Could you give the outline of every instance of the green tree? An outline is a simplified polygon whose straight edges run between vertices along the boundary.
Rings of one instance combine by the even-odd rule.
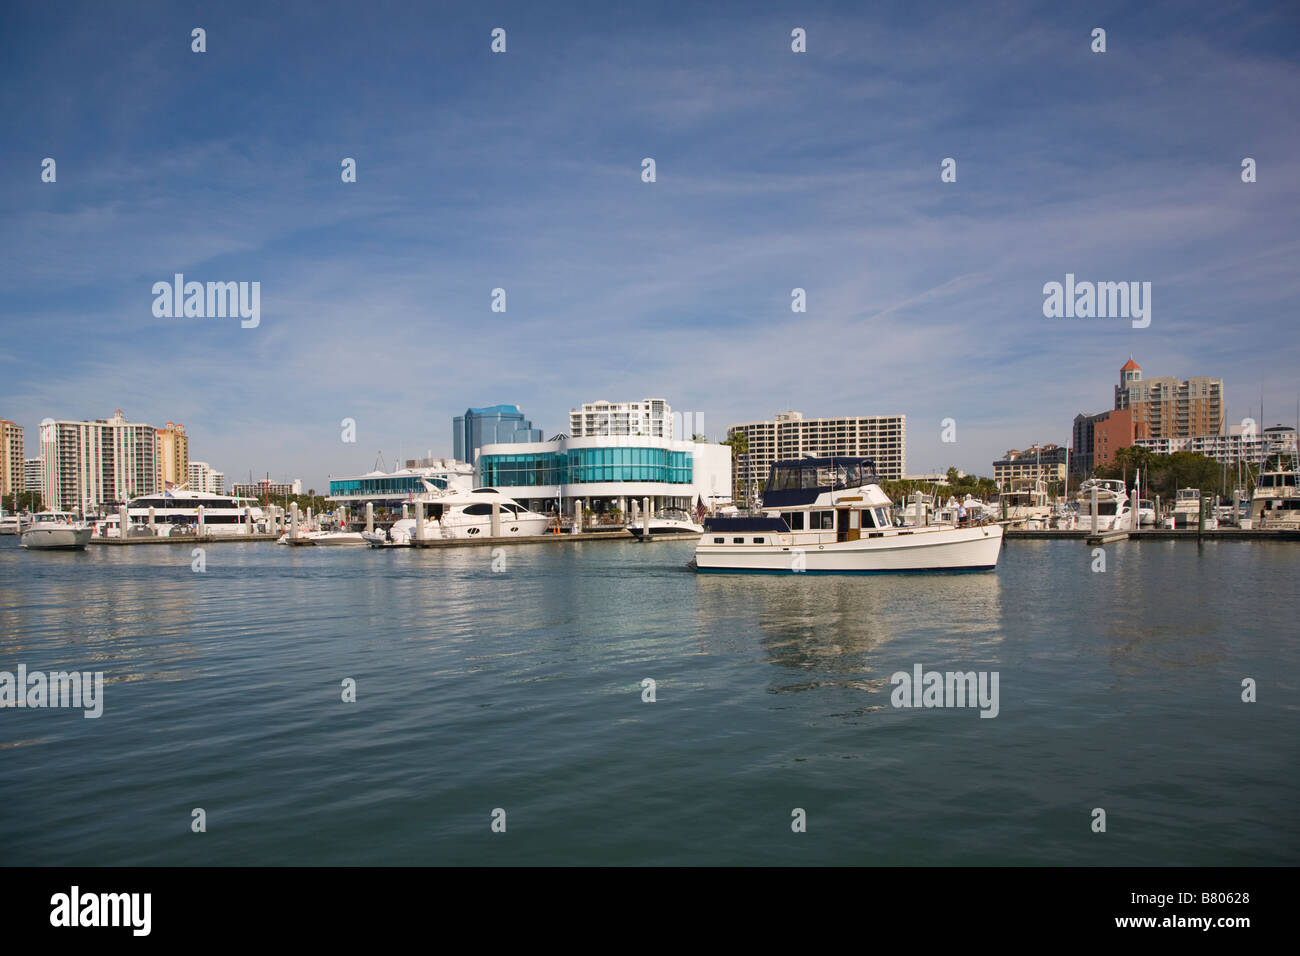
[[[748,453],[748,435],[743,432],[736,432],[721,444],[728,446],[731,450],[733,485],[732,493],[733,503],[742,499],[738,470],[738,458]]]

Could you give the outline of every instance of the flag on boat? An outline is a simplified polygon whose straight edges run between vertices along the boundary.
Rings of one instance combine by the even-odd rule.
[[[707,512],[701,496],[697,496],[696,517],[696,524],[702,524]]]

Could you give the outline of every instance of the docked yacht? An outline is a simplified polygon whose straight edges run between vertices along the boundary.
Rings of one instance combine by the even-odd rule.
[[[25,530],[29,523],[22,514],[15,512],[0,515],[0,535],[19,535]]]
[[[491,537],[494,509],[499,519],[499,536],[532,536],[546,533],[551,520],[546,516],[529,510],[493,488],[479,488],[468,491],[449,489],[444,491],[426,483],[426,491],[415,497],[413,504],[425,509],[424,540]],[[416,518],[399,519],[389,530],[389,541],[398,544],[409,544],[416,540]]]
[[[164,537],[182,537],[189,529],[198,529],[200,507],[203,512],[203,532],[210,536],[251,535],[266,518],[254,499],[178,489],[132,499],[127,506],[128,525],[127,536],[153,534]],[[114,525],[109,523],[104,530],[110,535]]]
[[[1139,499],[1139,526],[1153,526],[1156,522],[1156,513],[1153,499]]]
[[[75,518],[71,513],[59,511],[45,511],[35,514],[31,524],[21,534],[21,543],[24,548],[35,550],[83,550],[89,542],[93,531],[91,526]]]
[[[700,534],[705,530],[703,526],[695,522],[686,511],[678,509],[665,509],[652,514],[647,525],[650,537],[669,534]],[[629,524],[627,530],[639,539],[643,538],[646,532],[645,524],[640,519]]]
[[[331,530],[329,531],[310,532],[308,536],[312,544],[318,546],[367,546],[367,540],[361,532],[351,532],[344,530]]]
[[[1039,479],[1012,479],[1008,489],[999,495],[998,501],[1003,519],[1010,522],[1009,527],[1020,529],[1038,530],[1047,528],[1050,523],[1053,509],[1049,498],[1046,481]]]
[[[1259,528],[1300,529],[1300,496],[1297,492],[1297,472],[1294,468],[1284,469],[1265,471],[1260,474],[1251,502],[1251,514]]]
[[[1173,513],[1174,527],[1197,528],[1200,520],[1202,504],[1200,490],[1196,488],[1177,489]],[[1206,526],[1210,527],[1212,522],[1217,526],[1217,520],[1209,517]]]
[[[1096,532],[1127,529],[1131,523],[1131,502],[1123,481],[1093,478],[1085,480],[1081,485],[1075,499],[1077,504],[1077,530]],[[1097,497],[1097,513],[1093,516],[1092,503],[1094,489]]]
[[[777,572],[872,573],[926,571],[992,570],[996,566],[1002,543],[1002,526],[993,523],[962,526],[934,524],[916,527],[894,527],[892,501],[879,486],[871,459],[852,457],[809,458],[774,462],[763,495],[763,515],[708,518],[694,556],[698,572]]]

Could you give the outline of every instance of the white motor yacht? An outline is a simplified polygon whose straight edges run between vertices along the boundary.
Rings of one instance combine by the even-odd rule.
[[[998,505],[1002,518],[1009,523],[1008,527],[1027,530],[1038,530],[1047,528],[1051,523],[1052,509],[1046,483],[1043,479],[1024,479],[1012,479],[1007,490],[998,495]]]
[[[1281,529],[1300,529],[1300,496],[1297,492],[1297,472],[1293,467],[1261,472],[1251,500],[1251,515],[1256,523],[1255,527]]]
[[[1077,506],[1076,530],[1095,532],[1129,529],[1131,521],[1131,502],[1123,481],[1093,478],[1085,480],[1081,485],[1075,499]],[[1093,516],[1092,505],[1094,489],[1097,497],[1097,513]]]
[[[71,513],[58,511],[44,511],[35,515],[30,526],[22,532],[21,543],[24,548],[36,550],[83,550],[89,542],[93,531],[92,526],[75,518]]]
[[[529,510],[493,488],[480,488],[470,491],[438,489],[426,484],[426,492],[415,497],[412,507],[424,506],[424,540],[488,538],[493,535],[493,513],[495,509],[499,522],[499,537],[540,535],[546,533],[552,520],[543,515]],[[388,532],[392,543],[409,543],[418,539],[415,517],[398,520]]]
[[[1175,527],[1192,528],[1198,527],[1200,519],[1202,504],[1202,498],[1199,488],[1183,488],[1177,490],[1173,514]],[[1205,520],[1205,528],[1210,529],[1217,527],[1217,519],[1212,509]]]
[[[810,458],[774,462],[763,495],[763,515],[708,518],[694,556],[698,572],[767,572],[878,573],[912,571],[993,570],[1000,554],[1004,530],[996,523],[966,525],[936,524],[914,527],[895,527],[892,501],[879,486],[871,459],[852,457]]]
[[[255,532],[259,524],[265,521],[263,512],[254,499],[176,489],[131,500],[127,507],[128,527],[126,536],[153,535],[164,537],[181,537],[198,530],[201,508],[203,532],[206,536],[222,536],[247,535]]]

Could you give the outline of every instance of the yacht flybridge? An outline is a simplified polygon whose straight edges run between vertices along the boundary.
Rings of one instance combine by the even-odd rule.
[[[1002,546],[1003,528],[997,523],[895,527],[891,500],[878,485],[871,459],[852,457],[811,457],[773,463],[762,499],[762,515],[708,519],[695,554],[696,569],[701,572],[775,572],[878,573],[882,572],[994,570]]]

